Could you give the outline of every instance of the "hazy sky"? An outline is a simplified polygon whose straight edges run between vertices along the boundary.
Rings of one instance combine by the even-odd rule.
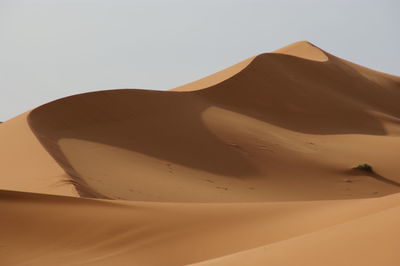
[[[205,76],[254,55],[271,51],[298,40],[308,40],[327,51],[357,63],[391,74],[400,75],[400,0],[394,0],[313,0],[263,0],[167,0],[161,1],[107,0],[0,0],[0,121],[4,121],[32,108],[58,98],[82,92],[118,88],[169,89]]]

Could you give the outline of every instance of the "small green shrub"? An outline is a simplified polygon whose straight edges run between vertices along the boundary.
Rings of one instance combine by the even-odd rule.
[[[362,170],[368,172],[373,172],[373,167],[370,165],[366,163],[362,163],[364,164],[360,164],[353,168],[354,169]]]

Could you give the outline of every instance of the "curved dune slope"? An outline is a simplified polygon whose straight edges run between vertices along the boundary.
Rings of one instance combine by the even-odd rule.
[[[400,201],[399,194],[376,199],[343,201],[268,203],[205,204],[195,203],[160,203],[117,201],[107,201],[6,191],[0,191],[0,207],[4,215],[0,222],[2,230],[2,245],[0,255],[3,265],[161,265],[184,265],[212,259],[229,254],[263,246],[253,251],[235,254],[208,265],[268,265],[268,261],[273,265],[338,265],[326,263],[325,255],[330,256],[336,262],[340,262],[338,258],[342,252],[344,260],[357,256],[361,258],[358,262],[353,259],[350,264],[340,263],[340,265],[369,265],[380,260],[388,263],[378,263],[374,265],[394,265],[400,261],[391,248],[398,246],[399,242],[392,230],[397,231],[399,216],[398,208]],[[376,248],[370,264],[361,264],[369,261],[363,258],[362,252],[368,252],[370,245]],[[315,250],[321,251],[321,256],[314,257]],[[329,254],[328,245],[337,253]],[[300,239],[305,239],[306,246],[301,246]],[[335,232],[343,234],[343,239],[339,239]],[[289,262],[292,255],[300,259]],[[367,241],[360,244],[359,238]],[[347,241],[355,235],[351,242]]]
[[[40,193],[66,195],[67,196],[78,196],[74,185],[71,184],[71,179],[65,172],[47,152],[34,135],[28,125],[27,118],[29,111],[1,124],[0,129],[0,167],[1,171],[0,188],[3,189],[23,191]]]
[[[394,266],[399,265],[399,256],[396,248],[399,243],[398,225],[400,221],[400,207],[397,206],[392,208],[341,224],[303,236],[241,252],[220,258],[190,265],[215,266],[235,266],[250,265],[254,266],[269,265],[284,266],[288,265],[309,266],[325,265],[330,266],[342,265],[363,266],[372,266],[379,265]],[[284,256],[282,254],[291,254]]]
[[[397,78],[357,66],[333,56],[306,42],[300,42],[271,53],[259,55],[241,64],[240,71],[225,79],[198,91],[204,81],[194,82],[195,91],[178,92],[172,91],[116,90],[82,94],[64,98],[36,108],[29,115],[30,126],[42,144],[69,175],[81,195],[91,197],[138,200],[210,202],[308,200],[360,198],[379,196],[398,192],[400,180],[396,158],[400,147],[400,104],[400,83]],[[376,174],[349,171],[353,165],[367,161],[375,167]]]
[[[227,79],[228,79],[237,74],[245,68],[252,62],[255,57],[251,57],[223,70],[217,72],[208,76],[198,80],[172,89],[172,91],[193,91],[203,89],[217,84]]]

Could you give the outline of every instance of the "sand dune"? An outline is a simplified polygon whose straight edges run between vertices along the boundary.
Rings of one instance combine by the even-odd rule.
[[[31,112],[28,118],[31,128],[43,145],[71,177],[81,195],[92,197],[137,200],[214,202],[219,201],[257,201],[312,200],[356,198],[385,195],[399,191],[399,187],[378,181],[370,176],[359,176],[350,184],[343,181],[352,177],[345,173],[354,165],[366,161],[374,165],[381,176],[400,183],[396,172],[397,163],[389,158],[395,157],[400,143],[398,139],[400,110],[400,82],[385,83],[385,91],[379,81],[373,82],[341,60],[307,43],[301,42],[280,50],[291,55],[273,53],[260,55],[246,61],[247,66],[231,77],[206,89],[184,92],[133,90],[119,90],[95,92],[64,98],[37,108]],[[310,52],[312,60],[305,59],[305,52]],[[201,81],[189,84],[190,87],[205,83]],[[292,56],[298,48],[301,57]],[[314,61],[318,58],[329,58],[328,61]]]
[[[377,199],[341,201],[266,203],[205,204],[193,203],[154,203],[119,201],[114,202],[15,192],[1,191],[0,196],[1,209],[8,215],[0,223],[4,231],[2,239],[8,243],[3,249],[2,257],[10,265],[38,264],[43,265],[133,265],[173,265],[181,265],[209,259],[252,248],[281,241],[290,241],[294,237],[303,235],[344,223],[397,207],[400,202],[400,195],[389,196]]]
[[[70,178],[65,172],[46,151],[32,132],[26,119],[29,111],[8,121],[0,126],[0,141],[2,149],[0,149],[0,157],[1,175],[0,188],[3,189],[42,193],[74,196],[78,196],[75,187],[70,183]]]
[[[258,55],[204,78],[168,91],[153,91],[134,89],[101,91],[70,96],[43,105],[0,125],[2,170],[0,204],[5,216],[0,221],[1,234],[0,261],[5,265],[333,265],[399,265],[400,258],[393,249],[399,244],[397,225],[399,221],[400,179],[398,162],[400,143],[400,78],[363,67],[330,54],[307,42],[298,42],[269,53]],[[357,165],[365,162],[373,166],[373,172],[351,169]]]
[[[303,236],[291,239],[267,246],[260,247],[228,256],[192,265],[293,265],[306,266],[319,265],[358,265],[368,266],[381,265],[394,266],[399,264],[399,257],[396,248],[399,241],[398,225],[400,221],[399,213],[400,207],[394,207],[368,216],[335,226]]]

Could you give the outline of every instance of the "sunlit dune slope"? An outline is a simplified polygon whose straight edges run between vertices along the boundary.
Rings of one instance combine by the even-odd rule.
[[[357,219],[306,235],[244,251],[212,260],[190,265],[215,266],[242,266],[247,265],[256,266],[267,265],[286,266],[290,265],[303,266],[315,266],[320,265],[333,266],[340,265],[363,266],[373,266],[377,265],[394,266],[399,265],[400,261],[397,249],[400,234],[398,227],[400,220],[400,208],[398,204],[397,206]]]
[[[398,78],[361,67],[331,55],[306,42],[299,42],[271,53],[263,54],[243,62],[217,75],[226,79],[206,82],[209,86],[203,89],[204,81],[195,82],[183,91],[111,90],[77,95],[61,99],[34,109],[28,117],[31,128],[42,144],[69,175],[81,196],[121,199],[159,201],[209,202],[308,200],[363,198],[380,196],[399,192],[398,162],[396,158],[400,147],[399,128],[400,108],[400,83]],[[375,174],[349,171],[354,165],[369,162],[376,170]]]
[[[0,170],[1,168],[0,188],[5,189],[41,193],[65,195],[72,196],[78,196],[74,185],[71,184],[71,179],[49,154],[39,142],[28,125],[27,118],[29,111],[1,124],[0,129]]]
[[[184,265],[212,259],[249,249],[267,245],[267,251],[271,248],[271,256],[263,247],[250,252],[262,257],[256,260],[248,259],[239,254],[239,260],[227,258],[222,258],[223,265],[263,265],[267,261],[277,262],[274,257],[281,249],[286,245],[291,254],[306,262],[311,260],[309,256],[312,250],[321,251],[322,262],[328,244],[336,253],[329,255],[333,258],[337,255],[365,252],[372,241],[357,244],[359,237],[376,236],[377,231],[382,234],[376,238],[377,258],[388,256],[389,261],[393,261],[392,250],[385,250],[389,244],[396,244],[393,225],[397,222],[400,215],[391,213],[400,203],[399,194],[376,199],[342,201],[306,202],[211,204],[189,203],[168,203],[113,201],[106,201],[8,191],[0,191],[0,207],[3,214],[0,224],[2,231],[2,246],[0,250],[0,257],[3,265],[161,265]],[[336,231],[343,232],[343,240],[331,235]],[[379,215],[388,211],[388,220],[381,220]],[[305,239],[306,246],[301,246],[298,239]],[[368,220],[376,214],[379,219]],[[275,265],[301,265],[289,263]],[[279,255],[280,259],[292,257]],[[357,235],[353,240],[349,241],[353,235]],[[331,242],[332,236],[336,242]]]

